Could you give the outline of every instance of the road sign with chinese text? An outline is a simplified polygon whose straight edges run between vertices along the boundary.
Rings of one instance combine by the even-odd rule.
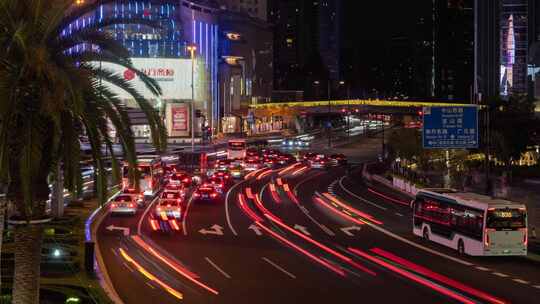
[[[478,108],[475,106],[450,106],[446,107],[423,107],[423,147],[429,149],[455,149],[478,148],[479,141],[478,136]]]

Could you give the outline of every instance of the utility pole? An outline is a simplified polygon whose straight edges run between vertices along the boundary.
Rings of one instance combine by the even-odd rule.
[[[491,151],[490,147],[491,143],[490,133],[490,109],[489,105],[486,105],[485,122],[485,181],[486,179],[485,189],[486,195],[492,196],[491,195],[492,189],[490,179],[490,161],[489,159]]]
[[[192,152],[194,152],[195,148],[195,102],[194,81],[194,68],[195,52],[197,48],[196,45],[192,44],[187,46],[187,50],[190,52],[191,58],[191,140]]]
[[[331,148],[332,140],[332,133],[331,114],[331,96],[330,98],[331,90],[331,81],[332,80],[328,79],[327,84],[327,89],[328,109],[328,148]]]

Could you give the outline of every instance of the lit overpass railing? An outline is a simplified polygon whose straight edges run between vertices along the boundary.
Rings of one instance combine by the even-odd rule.
[[[469,106],[474,107],[478,105],[461,103],[441,102],[415,101],[382,100],[368,100],[355,99],[351,100],[310,101],[290,102],[285,102],[265,103],[250,105],[251,108],[258,109],[277,107],[321,107],[326,106],[330,103],[331,106],[349,106],[361,105],[383,107],[424,107],[447,106]]]

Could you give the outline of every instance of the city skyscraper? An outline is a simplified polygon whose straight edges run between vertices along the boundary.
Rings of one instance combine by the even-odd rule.
[[[528,21],[528,0],[501,0],[500,9],[500,95],[504,97],[513,94],[525,94],[528,90],[528,80],[527,73],[529,44],[528,31],[529,22]]]
[[[499,38],[500,34],[499,19],[500,6],[498,1],[489,1],[475,0],[475,46],[474,59],[475,63],[474,78],[475,101],[481,103],[485,100],[499,95],[500,67]]]

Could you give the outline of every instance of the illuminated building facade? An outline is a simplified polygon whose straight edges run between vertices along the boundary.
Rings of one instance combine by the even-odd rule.
[[[218,67],[218,50],[219,32],[218,17],[219,9],[210,1],[200,1],[146,0],[100,5],[93,13],[79,19],[66,29],[66,33],[77,27],[84,27],[113,18],[137,18],[154,21],[161,26],[156,28],[143,25],[112,25],[106,29],[115,39],[123,44],[130,53],[134,66],[156,80],[163,90],[163,95],[157,98],[145,90],[144,85],[131,73],[122,67],[100,62],[101,68],[106,68],[121,75],[143,94],[164,117],[170,137],[188,137],[191,132],[191,113],[199,109],[204,116],[195,120],[195,131],[198,138],[202,133],[202,127],[209,127],[216,131],[219,120]],[[194,100],[192,103],[191,81],[192,61],[188,46],[195,46],[193,76]],[[134,126],[136,137],[148,138],[148,126]],[[136,102],[124,93],[124,102],[127,108],[137,108]],[[84,51],[85,45],[75,47],[72,51]]]
[[[529,43],[528,34],[529,19],[528,12],[528,0],[502,0],[500,6],[500,96],[508,96],[512,94],[526,94],[528,90],[528,79],[527,72]]]

